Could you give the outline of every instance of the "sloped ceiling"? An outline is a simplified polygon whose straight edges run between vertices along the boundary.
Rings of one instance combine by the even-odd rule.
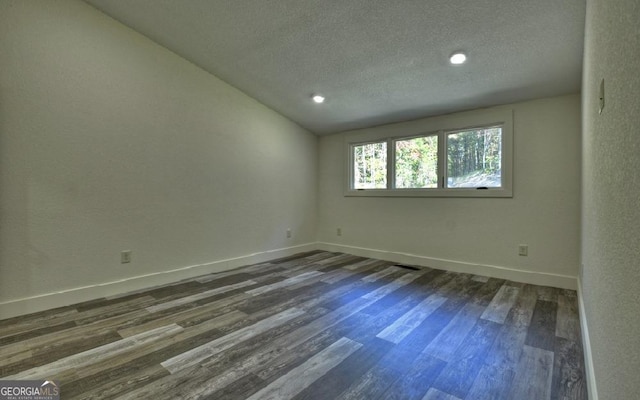
[[[585,0],[323,0],[85,0],[102,11],[204,69],[317,134],[323,134],[535,98],[580,92],[585,12]],[[458,49],[467,52],[468,62],[461,66],[449,65],[449,56]],[[314,104],[310,98],[313,93],[322,93],[327,99],[323,105]]]

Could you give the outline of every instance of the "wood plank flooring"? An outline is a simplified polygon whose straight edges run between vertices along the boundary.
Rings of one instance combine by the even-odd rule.
[[[0,321],[0,379],[55,379],[61,382],[61,399],[388,399],[503,400],[587,399],[576,292],[425,268],[411,269],[389,262],[336,253],[316,251],[141,291]]]

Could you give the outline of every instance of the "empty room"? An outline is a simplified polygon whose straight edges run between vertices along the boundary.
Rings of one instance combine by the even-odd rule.
[[[479,0],[346,0],[338,2],[311,0],[0,0],[0,399],[203,399],[634,400],[640,398],[640,206],[640,3],[636,0]]]

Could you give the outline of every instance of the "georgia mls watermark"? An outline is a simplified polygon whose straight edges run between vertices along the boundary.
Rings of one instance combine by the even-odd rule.
[[[6,380],[4,381],[0,380],[0,400],[60,400],[60,390],[57,382],[46,380]]]

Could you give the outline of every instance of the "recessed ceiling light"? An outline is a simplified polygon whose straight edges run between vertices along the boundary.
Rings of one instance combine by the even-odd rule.
[[[312,96],[312,99],[314,102],[319,104],[324,102],[325,101],[325,97],[317,94]]]
[[[450,58],[450,60],[451,64],[458,65],[463,64],[466,60],[467,56],[463,53],[459,52],[458,53],[454,53]]]

